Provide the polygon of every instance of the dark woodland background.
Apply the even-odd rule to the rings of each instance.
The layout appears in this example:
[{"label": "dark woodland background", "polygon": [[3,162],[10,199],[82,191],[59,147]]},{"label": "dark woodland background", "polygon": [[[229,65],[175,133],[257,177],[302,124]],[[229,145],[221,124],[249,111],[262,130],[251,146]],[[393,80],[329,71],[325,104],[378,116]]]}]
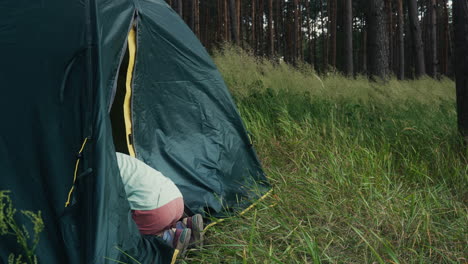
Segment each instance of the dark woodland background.
[{"label": "dark woodland background", "polygon": [[460,130],[468,143],[468,0],[462,0],[313,0],[165,0],[181,16],[209,51],[219,48],[227,42],[252,51],[254,55],[295,65],[303,63],[311,64],[317,73],[326,74],[332,72],[338,72],[350,77],[358,75],[368,76],[373,80],[395,77],[400,80],[415,79],[426,76],[438,79],[445,76],[456,80],[458,122]]},{"label": "dark woodland background", "polygon": [[191,28],[209,51],[226,42],[234,43],[244,48],[252,49],[256,55],[279,59],[292,64],[303,62],[311,64],[319,72],[339,71],[347,75],[362,74],[376,75],[384,78],[393,75],[400,79],[413,78],[427,74],[432,77],[453,76],[453,31],[451,0],[374,0],[370,1],[332,0],[193,0],[166,0]]}]

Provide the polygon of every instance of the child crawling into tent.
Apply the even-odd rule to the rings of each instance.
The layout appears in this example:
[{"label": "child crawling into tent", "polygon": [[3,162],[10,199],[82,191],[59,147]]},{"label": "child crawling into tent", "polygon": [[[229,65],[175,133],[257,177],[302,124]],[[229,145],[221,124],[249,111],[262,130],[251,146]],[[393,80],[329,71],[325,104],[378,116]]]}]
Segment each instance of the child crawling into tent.
[{"label": "child crawling into tent", "polygon": [[152,168],[141,161],[128,155],[116,152],[118,165],[129,203],[132,210],[132,217],[139,229],[141,234],[146,235],[154,235],[159,236],[170,246],[177,249],[183,253],[189,246],[202,241],[203,221],[201,214],[197,214],[191,217],[182,218],[184,209],[184,204],[182,194],[174,183],[168,178],[164,176],[158,171]]}]

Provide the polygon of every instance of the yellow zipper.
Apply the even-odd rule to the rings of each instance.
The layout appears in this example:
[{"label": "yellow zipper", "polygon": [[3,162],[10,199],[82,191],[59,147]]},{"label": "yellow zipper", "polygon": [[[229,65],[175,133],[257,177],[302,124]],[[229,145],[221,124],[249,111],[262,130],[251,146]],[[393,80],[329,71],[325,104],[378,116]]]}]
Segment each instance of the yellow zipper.
[{"label": "yellow zipper", "polygon": [[65,204],[65,207],[67,207],[70,205],[71,201],[72,194],[74,190],[74,186],[76,182],[78,170],[81,158],[81,155],[83,151],[88,140],[88,138],[85,138],[80,149],[78,153],[78,156],[76,161],[74,173],[73,182],[72,186],[68,194],[67,200]]},{"label": "yellow zipper", "polygon": [[129,60],[126,79],[126,93],[123,107],[126,132],[126,136],[127,144],[130,156],[135,157],[135,151],[132,138],[132,119],[131,108],[132,88],[133,74],[135,65],[136,49],[136,34],[135,27],[132,27],[129,33],[128,38],[128,42]]}]

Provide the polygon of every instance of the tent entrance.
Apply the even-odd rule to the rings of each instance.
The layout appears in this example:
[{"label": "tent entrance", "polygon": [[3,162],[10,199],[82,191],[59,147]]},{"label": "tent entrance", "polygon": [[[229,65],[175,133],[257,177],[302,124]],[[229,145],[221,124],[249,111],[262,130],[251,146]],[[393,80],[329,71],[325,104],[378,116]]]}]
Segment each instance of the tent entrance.
[{"label": "tent entrance", "polygon": [[126,140],[126,135],[125,122],[123,108],[126,91],[126,75],[128,67],[128,59],[129,61],[128,49],[125,49],[125,53],[124,55],[118,72],[116,90],[114,99],[110,113],[110,117],[112,126],[113,141],[117,152],[129,154],[128,148]]},{"label": "tent entrance", "polygon": [[120,65],[116,82],[115,95],[110,112],[110,117],[112,125],[113,140],[117,152],[119,152],[135,156],[132,137],[132,117],[131,112],[132,86],[133,75],[135,63],[136,47],[136,36],[135,29],[133,26],[129,33],[124,56],[123,57]]}]

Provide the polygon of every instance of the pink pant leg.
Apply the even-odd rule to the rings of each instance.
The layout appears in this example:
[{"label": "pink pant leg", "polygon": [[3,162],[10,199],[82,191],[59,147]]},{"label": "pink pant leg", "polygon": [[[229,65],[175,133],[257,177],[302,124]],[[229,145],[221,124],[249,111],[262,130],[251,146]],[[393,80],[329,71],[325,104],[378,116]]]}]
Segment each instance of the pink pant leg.
[{"label": "pink pant leg", "polygon": [[170,228],[182,217],[184,209],[184,203],[182,198],[176,198],[170,202],[158,208],[151,210],[132,210],[132,218],[136,223],[139,229],[141,234],[146,235],[159,235],[165,230]]}]

